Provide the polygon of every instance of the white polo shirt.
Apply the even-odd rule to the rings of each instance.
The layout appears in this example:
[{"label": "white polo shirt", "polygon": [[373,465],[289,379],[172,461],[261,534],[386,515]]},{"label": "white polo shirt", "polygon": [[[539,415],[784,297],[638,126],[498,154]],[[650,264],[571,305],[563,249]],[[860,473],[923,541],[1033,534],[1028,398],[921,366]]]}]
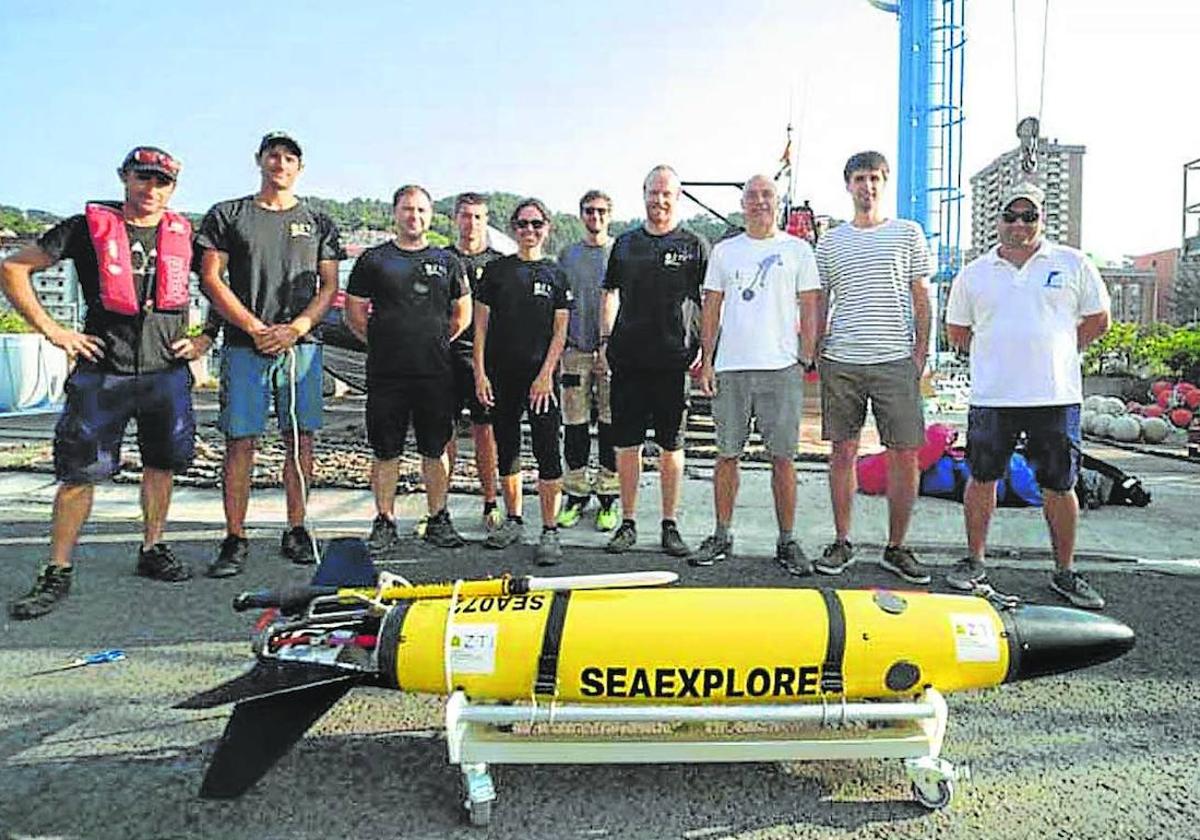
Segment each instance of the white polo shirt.
[{"label": "white polo shirt", "polygon": [[946,323],[971,328],[971,405],[995,407],[1066,405],[1082,403],[1081,355],[1077,348],[1077,326],[1083,317],[1110,310],[1110,297],[1095,267],[1081,251],[1044,240],[1041,245],[1020,269],[998,255],[998,245],[963,268],[953,282],[946,312]]}]

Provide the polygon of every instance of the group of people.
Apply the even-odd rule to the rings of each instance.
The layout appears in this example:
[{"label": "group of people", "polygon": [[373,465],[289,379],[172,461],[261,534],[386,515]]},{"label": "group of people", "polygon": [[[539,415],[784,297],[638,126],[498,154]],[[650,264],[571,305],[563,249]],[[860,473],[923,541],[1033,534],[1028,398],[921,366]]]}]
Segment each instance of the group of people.
[{"label": "group of people", "polygon": [[[458,241],[444,249],[429,245],[432,199],[421,185],[402,185],[393,196],[395,239],[365,250],[353,267],[346,292],[344,322],[367,346],[366,424],[375,510],[368,546],[384,553],[399,539],[394,510],[399,462],[412,426],[429,510],[419,532],[432,547],[464,545],[446,506],[458,418],[469,412],[488,548],[502,549],[522,540],[521,420],[529,425],[542,527],[535,560],[547,566],[563,559],[558,529],[578,524],[595,494],[597,530],[613,532],[605,549],[625,553],[637,544],[637,495],[648,428],[660,450],[661,549],[698,567],[730,558],[739,462],[755,417],[771,460],[779,564],[792,575],[839,574],[855,561],[851,524],[858,442],[869,404],[888,455],[888,543],[878,563],[911,584],[929,584],[930,574],[904,542],[918,486],[917,450],[925,440],[920,388],[931,326],[929,280],[934,268],[923,231],[913,222],[886,218],[881,204],[890,172],[882,154],[852,155],[843,172],[855,217],[824,235],[817,247],[777,229],[779,199],[773,179],[756,174],[743,185],[744,232],[711,247],[679,223],[680,180],[671,166],[655,166],[644,179],[645,222],[611,238],[612,200],[592,189],[578,203],[585,236],[553,259],[544,252],[553,217],[538,198],[523,199],[507,220],[518,250],[507,257],[489,247],[487,197],[463,192],[453,206]],[[256,194],[215,204],[194,234],[187,219],[167,208],[181,165],[162,148],[136,146],[118,168],[124,201],[91,203],[0,265],[4,292],[32,326],[77,360],[53,441],[57,487],[49,559],[29,592],[8,605],[12,618],[29,619],[49,613],[71,590],[72,549],[91,508],[93,487],[120,468],[120,439],[135,417],[142,460],[143,538],[135,573],[159,581],[187,581],[193,572],[162,540],[173,475],[191,465],[195,430],[187,362],[205,354],[222,328],[219,426],[226,439],[222,487],[227,534],[206,573],[214,578],[240,574],[249,555],[245,524],[255,446],[273,406],[285,447],[287,521],[280,552],[298,565],[316,562],[317,547],[305,524],[305,507],[322,407],[322,351],[313,334],[337,293],[337,262],[345,257],[334,223],[294,195],[304,156],[297,140],[279,131],[263,136],[255,155],[262,179]],[[954,285],[947,317],[951,340],[972,350],[973,395],[968,434],[967,532],[970,554],[946,576],[950,586],[967,590],[987,581],[983,561],[996,480],[1022,431],[1043,490],[1058,568],[1051,587],[1076,604],[1100,608],[1104,601],[1072,567],[1081,389],[1078,352],[1108,327],[1108,299],[1096,272],[1079,253],[1041,238],[1042,197],[1033,185],[1021,185],[1004,199],[999,246],[966,267]],[[835,539],[811,562],[795,540],[796,456],[806,373],[820,370],[823,436],[833,444],[829,478]],[[691,378],[712,401],[718,453],[714,477],[715,528],[693,552],[676,525]],[[54,322],[37,300],[29,276],[65,258],[74,260],[88,311],[80,332]],[[213,314],[198,335],[188,330],[188,272],[196,268]],[[1005,371],[1018,349],[1029,360],[1019,379]],[[592,416],[597,419],[598,469],[589,468]]]}]

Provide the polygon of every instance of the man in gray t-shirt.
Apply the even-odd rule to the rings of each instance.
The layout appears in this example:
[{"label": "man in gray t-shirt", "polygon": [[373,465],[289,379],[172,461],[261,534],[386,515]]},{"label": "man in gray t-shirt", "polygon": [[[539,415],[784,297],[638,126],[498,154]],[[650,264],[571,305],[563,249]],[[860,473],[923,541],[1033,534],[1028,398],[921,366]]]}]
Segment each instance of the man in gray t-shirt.
[{"label": "man in gray t-shirt", "polygon": [[[568,328],[567,344],[561,361],[565,458],[567,466],[564,483],[567,499],[558,517],[559,526],[571,527],[577,523],[593,491],[597,494],[600,506],[596,519],[596,530],[610,531],[618,524],[619,516],[613,505],[620,491],[612,435],[609,374],[601,368],[598,353],[600,347],[599,316],[603,280],[612,245],[608,235],[612,205],[610,197],[599,190],[589,190],[580,200],[580,214],[585,230],[584,239],[567,247],[559,256],[559,262],[568,278],[575,301]],[[598,415],[599,470],[589,477],[590,422],[594,404]]]}]

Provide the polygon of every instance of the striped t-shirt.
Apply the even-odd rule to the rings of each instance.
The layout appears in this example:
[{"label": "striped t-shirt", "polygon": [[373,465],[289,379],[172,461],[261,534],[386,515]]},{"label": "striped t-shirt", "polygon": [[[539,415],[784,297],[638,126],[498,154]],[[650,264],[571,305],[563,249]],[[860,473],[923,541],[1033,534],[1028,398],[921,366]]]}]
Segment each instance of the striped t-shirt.
[{"label": "striped t-shirt", "polygon": [[878,364],[907,358],[913,353],[914,327],[911,285],[913,281],[930,276],[932,272],[932,258],[920,225],[912,221],[893,219],[871,228],[857,228],[850,223],[842,224],[825,235],[818,244],[816,256],[822,287],[828,297],[828,322],[822,357],[839,362],[857,364]]}]

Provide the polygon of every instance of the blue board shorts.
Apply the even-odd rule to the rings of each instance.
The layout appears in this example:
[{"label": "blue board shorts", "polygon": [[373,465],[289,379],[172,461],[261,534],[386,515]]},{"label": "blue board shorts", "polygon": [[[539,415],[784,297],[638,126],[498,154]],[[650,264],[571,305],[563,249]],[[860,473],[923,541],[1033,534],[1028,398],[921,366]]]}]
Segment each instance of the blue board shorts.
[{"label": "blue board shorts", "polygon": [[92,484],[108,479],[121,469],[120,448],[129,420],[136,419],[138,445],[144,467],[182,473],[191,465],[194,456],[195,424],[191,396],[192,379],[187,365],[180,365],[154,373],[128,374],[105,372],[82,364],[69,375],[65,385],[66,403],[55,428],[54,449],[55,475],[60,482],[68,484]]},{"label": "blue board shorts", "polygon": [[998,480],[1003,477],[1020,434],[1024,432],[1027,438],[1026,459],[1033,468],[1038,485],[1042,488],[1060,492],[1073,491],[1078,477],[1081,438],[1080,405],[1017,407],[970,407],[968,417],[967,449],[966,458],[971,475],[976,481],[987,482]]},{"label": "blue board shorts", "polygon": [[265,431],[268,415],[273,403],[280,433],[292,432],[291,401],[293,374],[295,378],[295,403],[296,423],[301,433],[312,433],[321,427],[322,415],[323,353],[320,344],[303,343],[276,357],[260,354],[253,347],[225,346],[221,354],[219,429],[230,439],[257,437]]}]

